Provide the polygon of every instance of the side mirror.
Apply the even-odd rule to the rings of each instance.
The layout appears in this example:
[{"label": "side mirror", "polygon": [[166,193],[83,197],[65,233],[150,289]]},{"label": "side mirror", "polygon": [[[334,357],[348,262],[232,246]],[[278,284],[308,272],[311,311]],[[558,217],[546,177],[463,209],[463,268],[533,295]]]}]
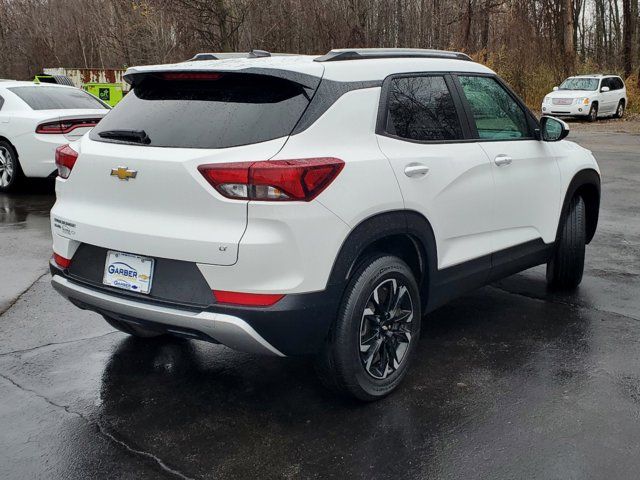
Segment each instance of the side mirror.
[{"label": "side mirror", "polygon": [[558,86],[554,86],[552,90],[555,91],[559,90],[559,87]]},{"label": "side mirror", "polygon": [[603,87],[599,90],[604,93],[605,92],[609,92],[610,90],[610,88],[606,86]]},{"label": "side mirror", "polygon": [[569,126],[563,121],[554,117],[547,116],[543,116],[540,121],[541,127],[542,140],[549,142],[559,141],[565,138],[569,133]]}]

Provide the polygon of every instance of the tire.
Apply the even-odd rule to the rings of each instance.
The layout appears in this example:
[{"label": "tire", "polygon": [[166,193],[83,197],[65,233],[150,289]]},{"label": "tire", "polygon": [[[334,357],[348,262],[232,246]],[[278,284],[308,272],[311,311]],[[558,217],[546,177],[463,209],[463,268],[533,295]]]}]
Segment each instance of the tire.
[{"label": "tire", "polygon": [[0,140],[0,192],[6,193],[17,191],[23,182],[24,178],[23,172],[19,163],[17,152],[10,143],[4,140]]},{"label": "tire", "polygon": [[624,116],[625,108],[625,104],[623,100],[620,100],[620,101],[616,110],[615,118],[621,118]]},{"label": "tire", "polygon": [[143,338],[153,338],[158,337],[164,334],[157,332],[153,330],[145,329],[113,318],[105,315],[102,316],[108,324],[114,328],[122,332],[136,337]]},{"label": "tire", "polygon": [[598,105],[599,104],[595,103],[591,106],[587,119],[590,122],[594,122],[597,120],[598,110]]},{"label": "tire", "polygon": [[567,213],[564,218],[553,256],[547,264],[546,276],[548,285],[553,288],[565,290],[575,289],[581,282],[583,274],[586,238],[586,218],[584,201],[579,195],[572,199]]},{"label": "tire", "polygon": [[[405,262],[395,256],[381,255],[372,258],[358,268],[346,287],[337,317],[322,351],[317,358],[316,369],[323,384],[334,391],[365,401],[377,400],[387,395],[400,384],[414,355],[420,331],[421,307],[418,286],[412,271]],[[394,309],[387,300],[400,304]]]}]

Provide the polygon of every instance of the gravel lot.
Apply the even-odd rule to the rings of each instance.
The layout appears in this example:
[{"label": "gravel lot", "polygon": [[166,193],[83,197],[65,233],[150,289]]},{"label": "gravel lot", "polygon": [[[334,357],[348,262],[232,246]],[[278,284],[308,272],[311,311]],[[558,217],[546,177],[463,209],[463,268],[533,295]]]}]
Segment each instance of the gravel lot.
[{"label": "gravel lot", "polygon": [[593,150],[603,171],[603,198],[599,230],[587,251],[585,279],[578,292],[568,296],[547,292],[541,267],[514,276],[458,300],[427,317],[417,359],[399,391],[378,403],[365,405],[333,397],[317,383],[310,360],[266,358],[233,352],[225,347],[174,339],[142,343],[113,330],[95,314],[80,311],[51,290],[46,269],[51,247],[47,213],[54,200],[50,183],[35,184],[27,195],[0,196],[0,477],[13,479],[96,478],[328,478],[545,479],[638,479],[640,464],[640,121],[606,121],[593,124],[573,122],[570,138]]}]

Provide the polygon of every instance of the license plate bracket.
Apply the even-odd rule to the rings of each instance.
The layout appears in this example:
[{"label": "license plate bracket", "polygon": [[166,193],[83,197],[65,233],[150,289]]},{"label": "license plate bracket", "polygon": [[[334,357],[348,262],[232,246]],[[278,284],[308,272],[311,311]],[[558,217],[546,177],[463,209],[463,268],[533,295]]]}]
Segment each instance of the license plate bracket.
[{"label": "license plate bracket", "polygon": [[104,271],[103,284],[109,286],[129,291],[145,294],[149,294],[151,287],[155,260],[153,258],[122,252],[109,250],[107,252]]}]

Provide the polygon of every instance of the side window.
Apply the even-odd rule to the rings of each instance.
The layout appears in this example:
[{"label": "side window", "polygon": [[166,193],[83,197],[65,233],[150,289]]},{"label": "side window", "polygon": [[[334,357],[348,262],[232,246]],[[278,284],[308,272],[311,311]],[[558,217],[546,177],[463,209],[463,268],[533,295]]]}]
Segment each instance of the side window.
[{"label": "side window", "polygon": [[458,76],[459,80],[470,107],[480,139],[493,139],[491,140],[526,138],[531,137],[530,131],[525,112],[511,96],[494,78],[479,76]]},{"label": "side window", "polygon": [[0,97],[0,111],[2,108],[4,103],[4,99],[1,95]]},{"label": "side window", "polygon": [[614,90],[615,88],[614,82],[612,78],[604,78],[602,81],[601,88],[603,87],[607,87],[611,90]]},{"label": "side window", "polygon": [[613,80],[614,85],[616,90],[620,90],[624,88],[624,84],[621,78],[617,77],[614,77]]},{"label": "side window", "polygon": [[461,126],[454,102],[443,76],[417,76],[415,77],[405,77],[392,79],[389,93],[386,131],[395,136],[418,141],[458,140],[463,138]]}]

